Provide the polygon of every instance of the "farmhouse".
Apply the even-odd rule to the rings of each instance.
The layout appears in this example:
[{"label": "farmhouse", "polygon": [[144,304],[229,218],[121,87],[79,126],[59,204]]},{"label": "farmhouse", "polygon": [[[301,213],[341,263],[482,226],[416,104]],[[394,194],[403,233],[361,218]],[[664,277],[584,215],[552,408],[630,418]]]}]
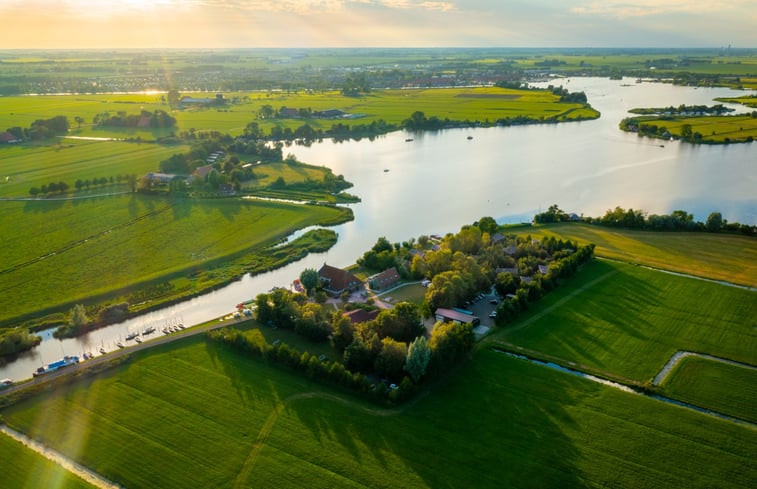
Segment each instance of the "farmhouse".
[{"label": "farmhouse", "polygon": [[469,324],[476,327],[480,322],[480,318],[471,314],[467,314],[450,309],[438,308],[435,312],[435,317],[437,321],[450,322],[461,324]]},{"label": "farmhouse", "polygon": [[196,168],[192,173],[193,176],[197,176],[204,180],[207,176],[213,169],[212,165],[207,165]]},{"label": "farmhouse", "polygon": [[363,323],[374,320],[378,316],[379,312],[378,310],[368,311],[361,309],[357,309],[343,313],[347,317],[348,317],[353,325],[356,324]]},{"label": "farmhouse", "polygon": [[0,133],[0,143],[10,144],[17,143],[21,140],[16,138],[13,134],[7,131]]},{"label": "farmhouse", "polygon": [[176,176],[175,174],[155,173],[152,172],[147,174],[147,178],[152,182],[161,183],[170,183]]},{"label": "farmhouse", "polygon": [[390,268],[378,274],[369,277],[369,283],[370,287],[374,290],[379,290],[387,288],[395,284],[400,280],[400,276],[395,266]]},{"label": "farmhouse", "polygon": [[359,279],[349,272],[335,267],[330,266],[325,263],[317,273],[324,289],[328,293],[334,295],[339,295],[345,291],[353,291],[357,289],[361,283]]},{"label": "farmhouse", "polygon": [[298,109],[294,108],[292,108],[282,107],[280,111],[280,116],[283,118],[297,118],[299,117],[299,113]]}]

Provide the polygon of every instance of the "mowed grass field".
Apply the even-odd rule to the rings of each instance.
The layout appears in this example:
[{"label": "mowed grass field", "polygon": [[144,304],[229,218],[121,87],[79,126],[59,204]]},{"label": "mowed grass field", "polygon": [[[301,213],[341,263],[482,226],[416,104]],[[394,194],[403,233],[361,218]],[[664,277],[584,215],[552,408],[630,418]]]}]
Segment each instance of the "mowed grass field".
[{"label": "mowed grass field", "polygon": [[85,489],[94,489],[95,487],[76,476],[57,464],[40,455],[0,432],[0,458],[3,462],[3,466],[0,472],[0,485],[5,488],[28,489],[46,488]]},{"label": "mowed grass field", "polygon": [[565,239],[577,240],[581,244],[596,243],[595,255],[703,277],[749,286],[757,287],[757,242],[754,238],[737,235],[725,234],[678,232],[662,232],[621,229],[577,223],[561,223],[514,229],[515,234],[538,236],[553,236]]},{"label": "mowed grass field", "polygon": [[196,337],[136,354],[128,363],[2,410],[8,424],[71,456],[102,475],[127,487],[163,488],[206,487],[579,487],[752,487],[757,477],[757,440],[753,430],[644,397],[623,392],[484,349],[417,400],[398,409],[370,405],[289,372]]},{"label": "mowed grass field", "polygon": [[727,286],[691,278],[686,278],[627,264],[595,260],[581,272],[581,285],[597,279],[602,279],[584,290],[579,286],[571,296],[571,287],[562,288],[544,298],[535,309],[522,319],[489,336],[493,340],[500,339],[617,376],[641,382],[650,381],[677,350],[695,351],[750,364],[757,364],[757,292]]},{"label": "mowed grass field", "polygon": [[0,264],[0,319],[5,320],[42,309],[47,309],[122,289],[159,278],[167,279],[174,275],[205,268],[223,258],[230,260],[247,250],[259,250],[274,243],[297,229],[311,225],[341,222],[349,218],[349,211],[341,208],[231,199],[208,200],[174,199],[129,194],[94,199],[59,201],[0,201]]},{"label": "mowed grass field", "polygon": [[691,126],[692,133],[701,133],[703,142],[745,142],[750,138],[757,138],[757,119],[750,116],[734,115],[731,116],[673,117],[669,120],[655,119],[647,121],[640,121],[639,126],[655,125],[659,128],[664,126],[671,135],[681,136],[682,126],[687,124]]},{"label": "mowed grass field", "polygon": [[[486,88],[454,88],[399,90],[378,90],[356,97],[347,97],[336,91],[310,93],[254,92],[223,94],[228,99],[238,98],[240,102],[219,108],[189,108],[171,111],[160,95],[116,95],[13,97],[0,97],[0,129],[15,126],[28,127],[34,120],[61,115],[68,116],[71,126],[69,135],[82,136],[153,139],[168,134],[171,130],[145,130],[95,127],[91,124],[95,115],[105,112],[113,114],[123,110],[128,114],[137,113],[141,110],[166,110],[177,119],[176,133],[193,129],[198,131],[213,130],[240,136],[248,122],[258,122],[265,131],[275,126],[296,128],[306,123],[317,129],[328,129],[336,122],[347,124],[369,124],[380,119],[392,124],[399,124],[417,110],[442,119],[494,122],[498,119],[522,116],[538,119],[542,117],[563,120],[598,117],[599,113],[580,104],[559,103],[559,97],[547,91],[514,90],[490,87]],[[361,118],[340,120],[320,119],[258,119],[258,111],[265,105],[271,105],[276,111],[282,107],[318,110],[339,109],[352,114],[359,114]],[[73,121],[78,116],[86,121],[80,126]]]},{"label": "mowed grass field", "polygon": [[[107,141],[86,141],[65,139],[60,141],[61,145],[39,146],[0,146],[0,197],[29,197],[29,189],[34,186],[39,187],[50,183],[63,181],[69,185],[71,191],[75,190],[74,186],[77,179],[88,180],[95,178],[107,178],[130,174],[140,176],[152,171],[159,171],[159,162],[174,154],[186,152],[189,147],[182,145],[166,146]],[[129,190],[125,180],[122,185],[90,187],[90,193],[104,193]]]},{"label": "mowed grass field", "polygon": [[697,357],[685,357],[677,365],[663,384],[665,392],[678,399],[726,414],[757,423],[757,370]]}]

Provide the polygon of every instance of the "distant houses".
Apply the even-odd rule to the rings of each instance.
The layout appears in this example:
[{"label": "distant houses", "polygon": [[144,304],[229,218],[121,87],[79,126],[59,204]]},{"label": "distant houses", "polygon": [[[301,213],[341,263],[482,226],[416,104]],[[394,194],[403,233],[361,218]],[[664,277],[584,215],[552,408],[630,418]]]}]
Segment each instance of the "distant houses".
[{"label": "distant houses", "polygon": [[335,267],[330,266],[325,263],[318,272],[318,275],[324,290],[331,295],[337,296],[346,291],[353,291],[358,289],[361,284],[360,280],[351,273]]},{"label": "distant houses", "polygon": [[198,98],[187,96],[185,96],[180,99],[180,103],[183,105],[195,106],[208,105],[213,101],[213,99],[207,98]]},{"label": "distant houses", "polygon": [[7,131],[0,133],[0,143],[7,144],[12,144],[17,143],[22,141],[19,139],[11,133]]}]

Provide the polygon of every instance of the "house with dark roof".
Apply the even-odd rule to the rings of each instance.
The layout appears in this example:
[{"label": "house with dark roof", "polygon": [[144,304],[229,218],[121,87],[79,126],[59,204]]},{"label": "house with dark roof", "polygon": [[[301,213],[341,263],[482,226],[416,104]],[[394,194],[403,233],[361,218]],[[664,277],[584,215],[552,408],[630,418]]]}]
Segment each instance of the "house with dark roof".
[{"label": "house with dark roof", "polygon": [[380,273],[373,276],[368,279],[371,289],[375,290],[379,290],[387,288],[395,284],[400,280],[400,276],[395,266],[388,269]]},{"label": "house with dark roof", "polygon": [[378,310],[367,311],[363,309],[356,309],[351,311],[345,312],[344,315],[349,318],[352,324],[356,324],[363,323],[374,320],[378,316],[379,312]]},{"label": "house with dark roof", "polygon": [[480,318],[472,314],[463,313],[456,310],[443,308],[438,308],[435,312],[435,317],[437,321],[448,322],[452,322],[460,324],[470,324],[474,327],[480,323]]},{"label": "house with dark roof", "polygon": [[13,134],[7,131],[0,133],[0,143],[12,144],[13,143],[18,143],[20,140],[16,138]]},{"label": "house with dark roof", "polygon": [[339,295],[344,292],[357,290],[361,283],[359,279],[349,272],[335,267],[330,266],[325,263],[318,272],[318,275],[323,288],[326,292],[332,295]]}]

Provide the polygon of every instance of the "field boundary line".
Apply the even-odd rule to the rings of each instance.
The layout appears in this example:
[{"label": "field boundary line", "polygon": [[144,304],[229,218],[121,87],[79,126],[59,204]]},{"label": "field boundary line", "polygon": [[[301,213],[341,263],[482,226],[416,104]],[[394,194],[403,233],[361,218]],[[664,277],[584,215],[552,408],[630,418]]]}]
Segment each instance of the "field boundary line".
[{"label": "field boundary line", "polygon": [[653,385],[661,385],[669,376],[672,371],[684,358],[691,357],[697,357],[713,361],[745,368],[757,371],[757,366],[707,354],[698,353],[696,352],[679,350],[671,356],[671,357],[656,376],[653,381]]},{"label": "field boundary line", "polygon": [[[577,296],[601,282],[618,273],[618,270],[612,270],[585,284],[557,301],[553,304],[542,310],[511,328],[504,330],[505,335],[518,331],[530,325]],[[495,340],[489,340],[487,336],[479,345],[483,345]]]},{"label": "field boundary line", "polygon": [[751,291],[757,291],[757,287],[746,285],[720,280],[694,275],[661,268],[654,267],[635,262],[622,260],[600,256],[596,256],[597,259],[607,261],[625,264],[635,265],[650,270],[665,273],[681,277],[704,281],[717,284],[741,289]]},{"label": "field boundary line", "polygon": [[107,479],[90,469],[76,462],[59,452],[42,444],[15,430],[5,425],[0,425],[0,432],[15,440],[30,449],[91,484],[102,489],[121,489],[123,486],[117,484]]}]

